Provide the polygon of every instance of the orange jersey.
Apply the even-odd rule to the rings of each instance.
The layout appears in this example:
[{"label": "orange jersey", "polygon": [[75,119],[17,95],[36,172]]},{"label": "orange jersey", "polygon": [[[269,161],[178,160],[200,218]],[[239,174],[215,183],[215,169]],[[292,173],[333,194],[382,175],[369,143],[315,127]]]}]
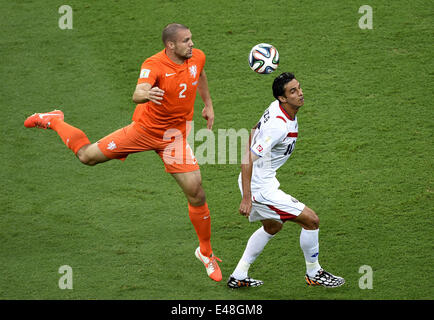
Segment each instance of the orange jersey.
[{"label": "orange jersey", "polygon": [[188,59],[180,66],[169,59],[164,50],[161,51],[143,62],[141,69],[140,76],[137,83],[149,83],[153,87],[157,86],[165,92],[163,97],[162,104],[158,105],[150,101],[137,105],[132,119],[145,130],[155,135],[162,137],[167,130],[172,128],[180,130],[184,135],[186,132],[186,122],[193,120],[194,106],[199,77],[205,63],[205,55],[200,49],[193,49],[192,57]]}]

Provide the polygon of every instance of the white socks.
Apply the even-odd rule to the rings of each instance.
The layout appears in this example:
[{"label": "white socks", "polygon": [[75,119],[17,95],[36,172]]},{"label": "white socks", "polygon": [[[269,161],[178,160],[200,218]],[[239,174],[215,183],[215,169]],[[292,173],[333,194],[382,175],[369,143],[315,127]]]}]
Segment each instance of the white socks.
[{"label": "white socks", "polygon": [[[247,277],[250,266],[256,259],[264,249],[266,245],[274,236],[266,232],[262,226],[252,234],[248,241],[244,252],[239,262],[232,275],[236,280],[242,280]],[[319,246],[318,237],[319,229],[313,230],[306,230],[302,228],[300,235],[300,246],[304,254],[306,265],[306,273],[312,277],[322,268],[318,262]]]},{"label": "white socks", "polygon": [[319,229],[313,230],[306,230],[302,228],[300,235],[300,246],[303,252],[305,258],[306,264],[306,272],[308,275],[313,277],[321,267],[318,262],[319,246],[318,237]]},{"label": "white socks", "polygon": [[250,266],[256,259],[261,253],[268,242],[274,235],[271,235],[265,231],[263,227],[261,227],[252,234],[247,243],[247,245],[243,255],[238,264],[232,275],[232,276],[238,280],[241,280],[246,278],[248,274],[248,270]]}]

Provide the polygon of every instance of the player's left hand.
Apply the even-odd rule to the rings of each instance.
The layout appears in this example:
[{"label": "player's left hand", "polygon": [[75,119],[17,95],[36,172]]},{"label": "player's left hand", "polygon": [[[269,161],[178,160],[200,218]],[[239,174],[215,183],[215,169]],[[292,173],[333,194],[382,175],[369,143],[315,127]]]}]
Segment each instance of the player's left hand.
[{"label": "player's left hand", "polygon": [[213,107],[207,106],[205,106],[202,111],[202,116],[206,121],[207,119],[207,128],[210,130],[212,130],[213,125],[214,121],[214,114]]}]

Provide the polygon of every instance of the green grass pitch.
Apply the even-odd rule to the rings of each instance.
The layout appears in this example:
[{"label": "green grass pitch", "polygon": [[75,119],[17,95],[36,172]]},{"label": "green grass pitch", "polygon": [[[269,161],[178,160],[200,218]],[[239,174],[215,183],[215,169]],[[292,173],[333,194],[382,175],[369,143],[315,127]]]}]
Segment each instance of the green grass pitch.
[{"label": "green grass pitch", "polygon": [[[0,196],[0,299],[230,299],[238,300],[261,299],[285,300],[302,299],[433,299],[433,165],[434,161],[433,54],[434,6],[432,1],[302,1],[153,1],[27,1],[1,1],[0,22],[1,189]],[[284,71],[293,71],[301,83],[305,96],[305,105],[298,114],[300,131],[297,147],[291,158],[278,172],[281,188],[314,209],[320,217],[320,263],[331,272],[346,278],[346,284],[338,289],[310,288],[304,284],[304,258],[298,243],[300,227],[290,223],[272,240],[250,270],[251,276],[265,281],[264,287],[247,290],[229,290],[225,281],[236,265],[251,234],[260,224],[249,224],[238,212],[240,196],[237,184],[239,164],[202,164],[201,171],[212,218],[212,241],[215,252],[220,258],[224,281],[217,283],[210,280],[194,255],[197,239],[188,217],[186,200],[173,179],[166,173],[158,156],[152,152],[130,155],[126,162],[113,161],[94,167],[83,166],[63,144],[55,132],[24,128],[23,121],[29,114],[61,108],[68,122],[80,128],[94,141],[129,123],[135,106],[131,99],[142,61],[162,49],[161,31],[165,24],[175,21],[186,24],[191,28],[195,45],[207,54],[206,69],[216,117],[213,130],[251,128],[272,100],[271,85],[274,76]],[[273,75],[258,75],[248,68],[247,58],[250,47],[261,42],[271,43],[279,49],[281,60],[278,69]],[[359,29],[359,7],[366,3],[373,7],[373,29]],[[59,7],[67,3],[73,10],[73,30],[59,29]],[[73,271],[73,290],[59,288],[59,266],[70,265]],[[373,289],[361,289],[359,268],[365,264],[373,268]],[[199,97],[196,102],[195,129],[205,128],[201,114],[202,104]]]}]

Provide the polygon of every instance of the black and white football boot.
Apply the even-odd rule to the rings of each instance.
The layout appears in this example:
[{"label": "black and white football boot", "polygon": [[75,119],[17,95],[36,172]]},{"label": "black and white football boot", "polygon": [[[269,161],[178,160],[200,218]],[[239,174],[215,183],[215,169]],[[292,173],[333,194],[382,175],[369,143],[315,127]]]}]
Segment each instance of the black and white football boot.
[{"label": "black and white football boot", "polygon": [[344,284],[345,282],[344,278],[336,276],[333,275],[326,271],[322,269],[320,269],[315,275],[314,277],[310,277],[306,273],[305,278],[306,283],[310,286],[322,286],[331,288],[338,287]]},{"label": "black and white football boot", "polygon": [[232,288],[233,289],[244,287],[257,287],[262,285],[263,283],[263,281],[259,280],[251,279],[253,278],[248,277],[242,280],[238,280],[236,279],[231,275],[228,280],[227,283],[228,287]]}]

